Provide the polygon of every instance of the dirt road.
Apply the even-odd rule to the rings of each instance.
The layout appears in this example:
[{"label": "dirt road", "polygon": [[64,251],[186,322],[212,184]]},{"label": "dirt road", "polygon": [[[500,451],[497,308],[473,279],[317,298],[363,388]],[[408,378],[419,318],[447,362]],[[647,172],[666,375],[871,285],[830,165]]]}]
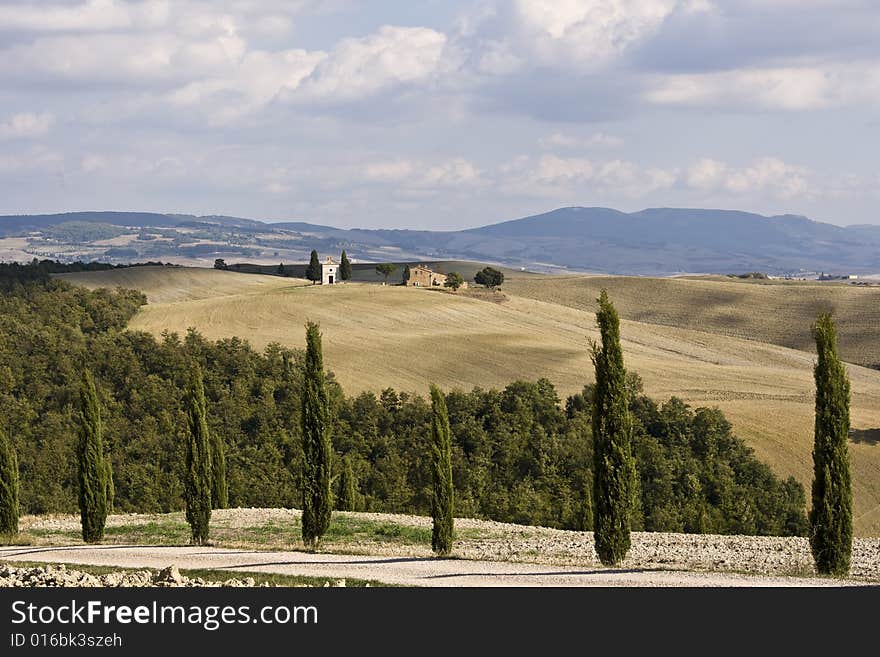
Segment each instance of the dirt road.
[{"label": "dirt road", "polygon": [[717,587],[740,586],[822,586],[859,585],[863,582],[814,578],[749,575],[730,573],[681,571],[645,568],[619,569],[584,568],[494,561],[387,556],[374,556],[248,551],[195,547],[113,546],[34,547],[30,546],[0,548],[0,560],[115,566],[123,568],[161,568],[173,564],[182,569],[207,569],[278,573],[321,577],[370,579],[396,585],[449,587],[476,586],[665,586]]}]

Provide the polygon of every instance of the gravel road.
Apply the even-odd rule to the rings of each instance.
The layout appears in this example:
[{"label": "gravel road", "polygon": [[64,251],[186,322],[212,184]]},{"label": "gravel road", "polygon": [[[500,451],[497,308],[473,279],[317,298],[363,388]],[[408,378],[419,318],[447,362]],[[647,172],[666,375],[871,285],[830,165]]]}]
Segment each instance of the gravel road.
[{"label": "gravel road", "polygon": [[399,557],[246,551],[196,547],[81,546],[49,548],[17,547],[0,549],[0,558],[8,560],[102,565],[129,568],[163,568],[171,564],[187,569],[219,569],[336,578],[374,579],[388,584],[418,586],[686,586],[830,586],[863,582],[811,578],[768,576],[712,572],[695,572],[641,568],[624,569],[584,568],[523,563],[416,557]]},{"label": "gravel road", "polygon": [[[830,586],[842,584],[880,584],[880,538],[856,538],[853,542],[851,581],[816,578],[807,538],[788,537],[734,536],[633,532],[629,554],[618,569],[603,568],[594,552],[592,532],[567,531],[464,518],[454,520],[457,534],[452,559],[433,559],[429,545],[385,541],[350,539],[326,546],[326,553],[314,554],[297,550],[298,536],[291,535],[280,542],[255,550],[252,544],[234,550],[219,547],[106,545],[95,546],[71,545],[69,540],[46,545],[48,532],[79,529],[79,517],[69,516],[23,516],[22,530],[38,532],[40,545],[0,547],[0,560],[90,564],[134,568],[162,569],[173,564],[182,569],[202,568],[268,572],[334,578],[352,578],[376,580],[390,584],[425,586]],[[271,525],[293,527],[301,512],[295,509],[240,508],[213,511],[211,526],[233,536],[236,529]],[[365,521],[429,529],[431,518],[397,514],[334,512],[351,523]],[[107,527],[118,528],[166,522],[173,516],[149,514],[119,514],[108,517]]]}]

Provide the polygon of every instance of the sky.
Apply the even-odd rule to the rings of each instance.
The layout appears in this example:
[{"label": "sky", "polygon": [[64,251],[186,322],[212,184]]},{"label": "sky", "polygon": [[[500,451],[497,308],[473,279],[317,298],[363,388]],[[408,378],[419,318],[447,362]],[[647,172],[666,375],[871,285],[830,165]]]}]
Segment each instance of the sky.
[{"label": "sky", "polygon": [[704,207],[802,215],[836,224],[880,223],[880,10],[872,0],[309,0],[0,0],[0,214],[101,210],[126,210],[243,216],[273,221],[297,220],[343,227],[461,229],[529,215],[565,206],[608,206],[631,212],[648,207]]}]

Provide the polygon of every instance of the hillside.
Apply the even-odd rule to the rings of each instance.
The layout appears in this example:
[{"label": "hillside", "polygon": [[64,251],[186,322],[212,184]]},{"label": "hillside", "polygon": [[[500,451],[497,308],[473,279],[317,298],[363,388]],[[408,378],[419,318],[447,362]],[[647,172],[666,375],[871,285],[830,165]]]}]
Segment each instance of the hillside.
[{"label": "hillside", "polygon": [[[0,215],[0,253],[19,259],[41,258],[96,259],[118,263],[152,260],[210,267],[214,258],[224,258],[229,263],[251,262],[265,265],[308,261],[310,250],[337,256],[344,248],[354,261],[463,260],[492,262],[538,271],[587,271],[617,274],[662,275],[684,273],[732,273],[760,271],[776,274],[818,272],[880,274],[880,226],[863,225],[842,227],[794,215],[766,216],[739,211],[679,208],[654,208],[631,213],[600,207],[565,207],[541,214],[464,230],[445,231],[338,228],[299,221],[271,223],[234,217],[122,212],[83,212],[52,215]],[[114,234],[125,228],[114,243],[95,238],[96,232],[85,227],[90,223],[101,225],[103,233]]]},{"label": "hillside", "polygon": [[251,294],[310,284],[301,279],[266,276],[254,276],[232,272],[197,268],[144,266],[103,271],[57,274],[59,278],[90,289],[123,287],[141,290],[146,293],[149,304],[163,304],[245,294]]},{"label": "hillside", "polygon": [[841,354],[846,361],[880,369],[880,341],[877,336],[880,325],[880,287],[863,287],[839,284],[823,284],[795,281],[745,282],[737,280],[615,277],[570,275],[566,276],[512,276],[507,277],[503,288],[507,293],[587,311],[591,311],[602,288],[607,289],[621,317],[638,322],[687,328],[778,345],[811,352],[815,347],[809,328],[819,312],[832,311],[838,324]]},{"label": "hillside", "polygon": [[[192,325],[209,338],[244,336],[260,348],[273,341],[296,347],[303,346],[305,320],[319,321],[324,335],[325,361],[348,393],[392,387],[424,393],[430,381],[448,388],[500,387],[518,378],[548,377],[563,396],[580,390],[593,376],[587,349],[588,338],[597,338],[593,311],[512,294],[522,282],[505,283],[506,302],[494,303],[446,293],[391,286],[356,284],[334,287],[289,285],[248,294],[238,290],[222,296],[226,284],[241,277],[208,269],[199,275],[218,280],[214,296],[171,303],[151,303],[136,315],[130,327],[159,334],[166,329],[183,332]],[[627,320],[621,325],[628,368],[643,376],[648,394],[661,400],[675,394],[694,405],[718,406],[725,412],[737,431],[779,474],[792,474],[808,485],[811,478],[812,394],[812,353],[713,333]],[[880,423],[880,372],[852,365],[854,441],[851,445],[858,532],[880,534],[880,450],[875,435]],[[142,280],[143,291],[158,298],[162,277],[152,274]],[[258,280],[287,281],[276,277],[250,276]],[[611,294],[624,305],[621,289]],[[743,285],[743,289],[763,289],[758,285]]]}]

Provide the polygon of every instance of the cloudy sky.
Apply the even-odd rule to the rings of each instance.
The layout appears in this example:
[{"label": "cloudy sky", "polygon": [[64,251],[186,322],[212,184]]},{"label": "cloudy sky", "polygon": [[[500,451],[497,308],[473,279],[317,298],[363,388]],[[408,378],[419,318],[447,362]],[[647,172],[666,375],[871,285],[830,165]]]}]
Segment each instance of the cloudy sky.
[{"label": "cloudy sky", "polygon": [[767,213],[796,213],[839,224],[880,223],[880,17],[876,0],[231,0],[0,0],[0,214],[109,209],[235,215],[274,220],[295,219],[348,227],[460,228],[495,222],[568,205],[603,205],[630,211],[653,206],[722,207]]}]

